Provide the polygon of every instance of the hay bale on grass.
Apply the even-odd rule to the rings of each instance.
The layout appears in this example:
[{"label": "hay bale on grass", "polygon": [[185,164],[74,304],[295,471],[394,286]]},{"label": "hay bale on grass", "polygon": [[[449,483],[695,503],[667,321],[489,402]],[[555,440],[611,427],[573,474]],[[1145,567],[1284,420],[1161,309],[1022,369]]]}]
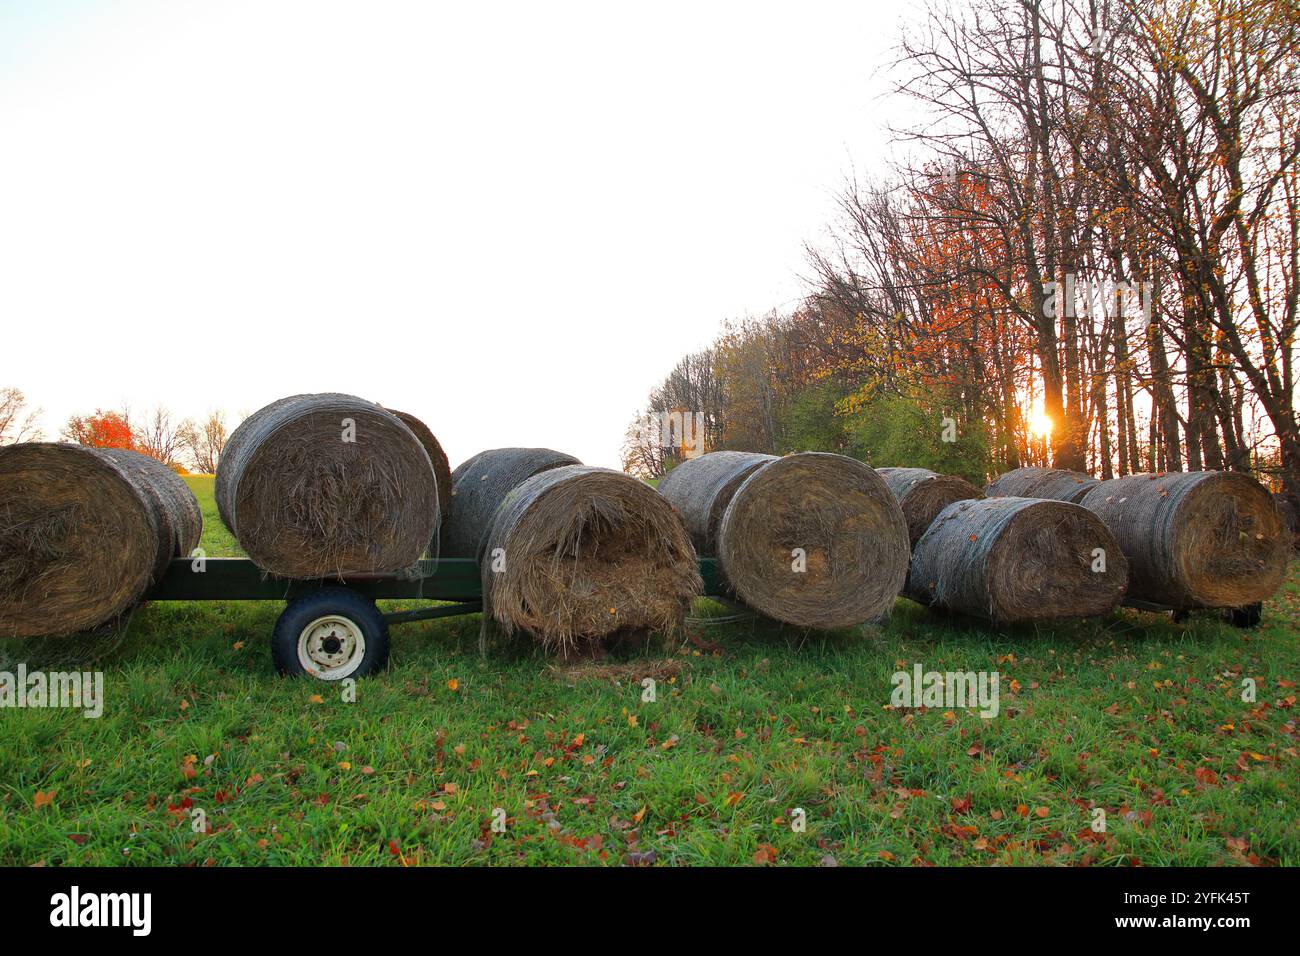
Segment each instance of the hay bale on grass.
[{"label": "hay bale on grass", "polygon": [[544,448],[505,448],[482,451],[459,466],[452,474],[452,504],[447,524],[442,533],[442,554],[449,557],[466,557],[480,559],[497,510],[508,494],[526,480],[546,470],[563,466],[581,464],[574,456]]},{"label": "hay bale on grass", "polygon": [[[663,633],[676,632],[694,597],[703,590],[696,557],[685,529],[666,501],[647,485],[623,473],[577,464],[542,469],[510,490],[496,510],[482,550],[484,610],[509,633],[523,629],[548,649],[571,654],[617,632],[652,630]],[[521,457],[497,456],[497,463],[518,465]]]},{"label": "hay bale on grass", "polygon": [[716,452],[683,462],[660,484],[659,491],[674,505],[698,539],[717,556],[724,578],[739,600],[766,616],[795,625],[827,629],[854,625],[886,615],[905,580],[909,554],[907,527],[900,507],[882,478],[860,461],[834,454],[802,453],[782,457]]},{"label": "hay bale on grass", "polygon": [[910,543],[913,547],[940,512],[950,504],[960,500],[983,499],[984,493],[960,477],[941,474],[922,468],[884,467],[875,470],[883,478],[900,505],[907,523]]},{"label": "hay bale on grass", "polygon": [[1280,585],[1286,573],[1288,546],[1281,517],[1268,491],[1250,476],[1226,471],[1131,475],[1099,483],[1084,499],[1082,505],[1101,518],[1114,534],[1130,565],[1130,597],[1178,609],[1243,607],[1269,598]]},{"label": "hay bale on grass", "polygon": [[1289,537],[1291,553],[1300,553],[1300,509],[1292,499],[1281,493],[1275,493],[1273,497],[1281,519],[1285,535]]},{"label": "hay bale on grass", "polygon": [[[1061,501],[1007,497],[960,501],[946,507],[916,544],[904,594],[919,603],[980,617],[1000,624],[1096,616],[1109,612],[1123,600],[1128,576],[1128,565],[1117,542],[1100,519],[1081,506]],[[1104,570],[1098,570],[1096,552],[1099,547],[1104,553]]]},{"label": "hay bale on grass", "polygon": [[310,579],[351,573],[392,572],[414,565],[426,549],[439,522],[439,503],[433,464],[416,435],[401,420],[378,405],[353,396],[331,393],[292,396],[275,402],[250,416],[231,435],[218,466],[214,491],[221,517],[252,560],[265,570],[284,577]]},{"label": "hay bale on grass", "polygon": [[133,452],[109,451],[68,444],[32,443],[0,447],[0,636],[61,636],[82,632],[114,620],[141,600],[174,556],[187,555],[197,545],[201,532],[201,511],[187,487],[169,468]]},{"label": "hay bale on grass", "polygon": [[986,497],[1016,497],[1058,500],[1079,503],[1086,494],[1100,482],[1084,473],[1061,469],[1053,469],[1034,467],[1024,467],[1004,473],[984,488]]}]

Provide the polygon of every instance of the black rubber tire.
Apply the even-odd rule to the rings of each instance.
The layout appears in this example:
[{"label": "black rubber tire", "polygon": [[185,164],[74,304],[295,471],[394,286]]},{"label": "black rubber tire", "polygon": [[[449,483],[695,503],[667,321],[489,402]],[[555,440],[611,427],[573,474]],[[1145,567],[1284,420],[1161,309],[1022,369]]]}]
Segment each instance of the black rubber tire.
[{"label": "black rubber tire", "polygon": [[1262,603],[1256,603],[1242,607],[1230,609],[1228,613],[1228,620],[1236,628],[1246,629],[1258,627],[1262,620]]},{"label": "black rubber tire", "polygon": [[[376,673],[387,666],[390,647],[388,626],[374,601],[354,590],[344,587],[327,587],[291,601],[279,617],[273,631],[271,645],[273,661],[280,674],[288,676],[308,676],[327,682],[349,678],[356,678]],[[306,671],[298,657],[298,640],[303,630],[314,620],[328,614],[346,618],[360,630],[365,642],[365,649],[360,663],[353,671],[337,678],[324,678]]]}]

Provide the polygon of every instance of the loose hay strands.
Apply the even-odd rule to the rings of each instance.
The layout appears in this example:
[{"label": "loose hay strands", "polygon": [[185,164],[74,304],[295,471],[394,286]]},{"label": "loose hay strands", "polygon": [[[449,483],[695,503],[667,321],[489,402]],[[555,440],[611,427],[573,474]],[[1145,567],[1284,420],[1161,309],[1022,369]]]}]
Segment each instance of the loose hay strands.
[{"label": "loose hay strands", "polygon": [[674,506],[691,537],[694,546],[699,555],[716,556],[718,552],[717,533],[724,512],[736,490],[755,470],[777,459],[772,455],[731,451],[718,451],[682,461],[659,482],[657,490]]},{"label": "loose hay strands", "polygon": [[442,535],[442,554],[451,557],[480,558],[497,509],[512,490],[536,474],[561,466],[581,464],[574,456],[546,448],[505,448],[483,451],[461,464],[452,474],[453,496],[450,517]]},{"label": "loose hay strands", "polygon": [[[906,523],[896,499],[872,468],[854,459],[828,453],[801,453],[778,458],[767,456],[732,457],[715,464],[707,460],[726,453],[712,453],[677,467],[698,472],[670,484],[665,493],[701,534],[717,538],[716,552],[724,579],[740,601],[767,617],[799,626],[826,629],[851,626],[883,617],[891,608],[905,578],[909,553]],[[715,532],[708,530],[720,498],[727,499]]]},{"label": "loose hay strands", "polygon": [[448,457],[438,440],[429,427],[420,419],[409,413],[392,409],[387,410],[409,427],[429,456],[433,466],[437,487],[441,520],[445,524],[450,512],[453,485]]},{"label": "loose hay strands", "polygon": [[1107,524],[1131,564],[1130,597],[1178,609],[1242,607],[1269,598],[1285,578],[1288,545],[1280,516],[1269,492],[1250,476],[1224,471],[1131,475],[1100,483],[1081,503]]},{"label": "loose hay strands", "polygon": [[675,632],[702,586],[695,553],[685,529],[666,501],[646,484],[617,471],[567,464],[539,472],[512,489],[497,510],[483,552],[504,555],[504,568],[488,556],[482,562],[485,611],[509,633],[521,630],[531,634],[547,649],[570,655],[616,633],[634,631]]},{"label": "loose hay strands", "polygon": [[[1120,547],[1102,522],[1085,508],[1068,502],[1010,497],[960,501],[946,507],[916,544],[904,594],[919,603],[981,617],[1000,624],[1096,616],[1109,612],[1123,600],[1129,568]],[[1098,547],[1104,552],[1104,570],[1095,570]]]},{"label": "loose hay strands", "polygon": [[1026,467],[1005,472],[984,488],[987,497],[1018,497],[1057,500],[1079,503],[1086,494],[1100,482],[1096,479],[1083,473],[1062,469],[1052,469],[1032,467]]},{"label": "loose hay strands", "polygon": [[70,444],[32,443],[0,447],[0,636],[63,636],[86,631],[118,618],[142,598],[173,555],[189,552],[197,542],[202,520],[196,503],[181,480],[164,466],[142,465],[134,453],[114,453]]},{"label": "loose hay strands", "polygon": [[221,517],[252,560],[266,571],[290,578],[319,578],[350,573],[393,572],[413,565],[425,551],[439,522],[439,501],[433,465],[416,435],[399,418],[375,404],[353,396],[332,393],[294,396],[274,402],[250,416],[233,433],[220,460],[214,489]]},{"label": "loose hay strands", "polygon": [[983,498],[984,493],[960,477],[940,474],[923,468],[886,467],[876,469],[900,504],[907,522],[910,542],[913,547],[937,516],[950,504],[956,501]]}]

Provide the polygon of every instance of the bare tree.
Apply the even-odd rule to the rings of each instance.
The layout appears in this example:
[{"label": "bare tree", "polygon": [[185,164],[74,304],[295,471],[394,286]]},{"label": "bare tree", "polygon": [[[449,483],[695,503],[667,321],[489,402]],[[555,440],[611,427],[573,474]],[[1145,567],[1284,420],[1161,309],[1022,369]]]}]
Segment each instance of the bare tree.
[{"label": "bare tree", "polygon": [[191,424],[188,419],[176,424],[169,410],[160,404],[146,414],[139,423],[134,424],[133,430],[136,450],[168,465],[178,463],[178,456],[184,445],[183,436]]},{"label": "bare tree", "polygon": [[29,408],[25,397],[22,391],[13,387],[0,388],[0,445],[39,440],[42,434],[37,422],[42,410]]},{"label": "bare tree", "polygon": [[188,455],[190,463],[197,472],[203,474],[214,474],[216,470],[228,436],[224,413],[220,411],[213,411],[198,425],[188,419],[180,431],[181,446]]}]

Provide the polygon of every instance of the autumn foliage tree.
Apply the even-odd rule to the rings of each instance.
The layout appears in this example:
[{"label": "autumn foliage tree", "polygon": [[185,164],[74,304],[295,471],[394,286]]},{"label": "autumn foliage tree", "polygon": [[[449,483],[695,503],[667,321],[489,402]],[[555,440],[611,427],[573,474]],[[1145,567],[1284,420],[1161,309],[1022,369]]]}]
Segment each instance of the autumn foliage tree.
[{"label": "autumn foliage tree", "polygon": [[[808,250],[812,270],[806,300],[790,313],[727,326],[714,347],[723,398],[724,446],[777,452],[795,439],[912,457],[905,465],[947,459],[924,444],[946,418],[970,435],[968,475],[1039,463],[1090,471],[1104,478],[1140,471],[1251,470],[1300,503],[1300,427],[1295,402],[1300,303],[1300,25],[1294,0],[935,0],[899,44],[896,94],[912,106],[898,135],[901,160],[882,180],[846,187],[830,240]],[[925,433],[887,442],[878,423]]]},{"label": "autumn foliage tree", "polygon": [[129,449],[136,449],[136,438],[127,413],[109,410],[96,409],[94,413],[87,415],[74,415],[70,417],[63,431],[63,438],[74,443],[95,447]]}]

